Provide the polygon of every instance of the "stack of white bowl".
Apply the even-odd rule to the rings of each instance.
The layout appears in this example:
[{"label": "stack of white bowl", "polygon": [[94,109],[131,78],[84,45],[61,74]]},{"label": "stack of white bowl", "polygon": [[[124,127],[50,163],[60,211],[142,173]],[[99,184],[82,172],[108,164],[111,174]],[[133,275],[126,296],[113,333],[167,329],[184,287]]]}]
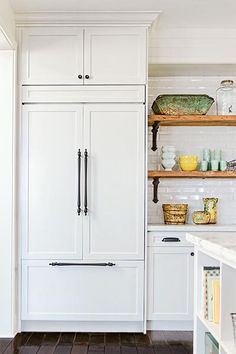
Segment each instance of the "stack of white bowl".
[{"label": "stack of white bowl", "polygon": [[173,146],[162,146],[161,151],[161,164],[166,171],[171,171],[175,165],[176,163],[176,148]]}]

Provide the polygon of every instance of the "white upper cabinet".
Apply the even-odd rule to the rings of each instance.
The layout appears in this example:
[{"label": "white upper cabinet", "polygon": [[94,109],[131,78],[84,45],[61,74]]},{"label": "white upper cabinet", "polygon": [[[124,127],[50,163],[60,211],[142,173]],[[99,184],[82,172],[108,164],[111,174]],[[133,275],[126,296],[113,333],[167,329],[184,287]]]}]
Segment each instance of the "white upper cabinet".
[{"label": "white upper cabinet", "polygon": [[100,28],[91,28],[85,30],[84,72],[85,84],[145,84],[146,66],[146,31],[142,28],[134,28],[130,27],[126,28],[111,28],[104,27]]},{"label": "white upper cabinet", "polygon": [[21,81],[22,84],[34,85],[41,84],[49,84],[53,85],[66,84],[88,85],[99,84],[145,84],[146,80],[146,28],[130,27],[91,27],[87,28],[73,27],[35,27],[33,28],[24,28],[22,32]]},{"label": "white upper cabinet", "polygon": [[[22,36],[22,55],[21,60],[22,84],[74,84],[83,84],[83,29],[70,27],[53,27],[49,28],[45,27],[41,28],[36,27],[23,29]],[[81,79],[79,79],[78,75],[81,75]]]},{"label": "white upper cabinet", "polygon": [[25,105],[23,109],[22,143],[23,141],[22,172],[23,190],[22,194],[24,201],[21,210],[22,216],[23,258],[45,259],[58,258],[82,258],[82,217],[77,215],[78,180],[78,149],[81,148],[82,140],[81,134],[82,106],[78,105],[51,105]]}]

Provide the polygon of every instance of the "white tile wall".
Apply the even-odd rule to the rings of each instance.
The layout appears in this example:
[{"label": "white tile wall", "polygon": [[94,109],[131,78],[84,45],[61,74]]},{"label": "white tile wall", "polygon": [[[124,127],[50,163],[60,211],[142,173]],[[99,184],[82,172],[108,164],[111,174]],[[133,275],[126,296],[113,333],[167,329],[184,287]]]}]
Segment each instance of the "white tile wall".
[{"label": "white tile wall", "polygon": [[[236,179],[182,179],[161,179],[159,186],[159,203],[155,205],[152,201],[153,193],[152,184],[152,180],[149,180],[148,213],[149,217],[148,219],[149,223],[163,223],[162,203],[189,203],[189,211],[188,222],[192,224],[191,217],[192,212],[196,210],[202,210],[202,197],[219,197],[218,210],[218,224],[236,224]],[[175,145],[177,149],[177,154],[196,154],[201,158],[202,148],[213,148],[217,147],[222,149],[224,159],[228,160],[236,158],[236,127],[161,127],[158,136],[158,145]],[[221,80],[226,78],[218,77],[164,77],[152,78],[149,79],[149,107],[150,113],[153,100],[160,94],[169,93],[205,93],[215,98],[215,93]],[[151,128],[149,134],[149,169],[156,169],[158,162],[158,152],[151,151]],[[215,103],[209,112],[215,114]]]}]

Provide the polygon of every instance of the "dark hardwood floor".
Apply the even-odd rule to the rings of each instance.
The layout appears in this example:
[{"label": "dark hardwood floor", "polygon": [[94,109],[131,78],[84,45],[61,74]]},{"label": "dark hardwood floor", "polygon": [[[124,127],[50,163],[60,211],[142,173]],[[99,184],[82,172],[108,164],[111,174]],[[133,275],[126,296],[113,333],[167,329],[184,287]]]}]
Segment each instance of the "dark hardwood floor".
[{"label": "dark hardwood floor", "polygon": [[146,335],[138,333],[135,334],[131,333],[62,333],[23,333],[19,334],[13,339],[0,339],[0,354],[76,354],[125,354],[192,354],[192,332],[158,331],[151,331]]}]

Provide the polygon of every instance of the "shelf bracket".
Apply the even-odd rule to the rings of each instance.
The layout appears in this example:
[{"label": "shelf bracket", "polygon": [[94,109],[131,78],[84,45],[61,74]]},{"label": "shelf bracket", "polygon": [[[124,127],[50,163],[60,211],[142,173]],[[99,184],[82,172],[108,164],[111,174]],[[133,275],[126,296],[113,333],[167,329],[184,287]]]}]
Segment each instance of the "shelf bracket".
[{"label": "shelf bracket", "polygon": [[153,180],[152,185],[153,183],[153,201],[154,203],[158,203],[159,199],[158,201],[158,188],[160,181],[159,177],[155,177]]},{"label": "shelf bracket", "polygon": [[160,122],[156,121],[155,121],[152,126],[152,150],[155,151],[157,150],[157,135],[159,128]]}]

